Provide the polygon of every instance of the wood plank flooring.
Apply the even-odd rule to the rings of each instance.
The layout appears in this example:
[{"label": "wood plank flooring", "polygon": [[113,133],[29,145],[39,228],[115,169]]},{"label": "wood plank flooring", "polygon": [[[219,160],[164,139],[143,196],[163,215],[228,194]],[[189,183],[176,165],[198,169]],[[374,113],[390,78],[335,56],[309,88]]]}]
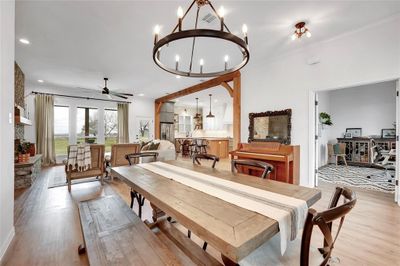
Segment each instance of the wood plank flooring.
[{"label": "wood plank flooring", "polygon": [[[78,201],[95,198],[101,195],[109,195],[116,192],[121,195],[126,202],[130,202],[129,193],[129,188],[119,180],[109,181],[102,187],[99,182],[95,182],[73,185],[71,194],[69,194],[66,186],[48,189],[48,179],[54,175],[64,175],[64,171],[62,166],[43,169],[42,174],[30,189],[16,191],[15,208],[15,223],[16,235],[2,262],[3,265],[89,265],[86,255],[78,255],[77,248],[82,242],[82,237],[77,206]],[[400,265],[400,208],[393,201],[393,195],[384,193],[361,190],[356,190],[358,199],[355,209],[348,215],[334,250],[334,256],[340,258],[340,265]],[[312,207],[318,210],[324,210],[328,204],[334,188],[333,184],[321,183],[319,187],[322,192],[322,199]],[[147,201],[143,210],[143,219],[151,219],[151,210]],[[223,169],[229,169],[229,160],[222,160],[216,167]],[[220,254],[210,246],[206,250],[220,261]],[[192,236],[193,240],[199,245],[204,244],[198,237]],[[318,241],[314,246],[320,244],[321,239],[320,234],[315,234]],[[186,232],[183,227],[176,225],[181,231]]]}]

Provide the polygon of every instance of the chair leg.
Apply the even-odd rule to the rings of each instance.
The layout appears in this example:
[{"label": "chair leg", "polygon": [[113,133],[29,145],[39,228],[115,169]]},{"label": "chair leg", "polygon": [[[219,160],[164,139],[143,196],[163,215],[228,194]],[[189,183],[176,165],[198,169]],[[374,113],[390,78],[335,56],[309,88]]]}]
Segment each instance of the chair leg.
[{"label": "chair leg", "polygon": [[206,242],[204,242],[202,249],[205,251],[207,247],[208,243]]},{"label": "chair leg", "polygon": [[72,179],[68,178],[68,191],[71,192],[71,180]]},{"label": "chair leg", "polygon": [[188,238],[191,238],[191,231],[189,229],[187,234]]},{"label": "chair leg", "polygon": [[343,159],[346,166],[348,166],[347,161],[345,156],[343,156]]},{"label": "chair leg", "polygon": [[104,185],[104,173],[102,173],[100,177],[100,181],[102,186]]}]

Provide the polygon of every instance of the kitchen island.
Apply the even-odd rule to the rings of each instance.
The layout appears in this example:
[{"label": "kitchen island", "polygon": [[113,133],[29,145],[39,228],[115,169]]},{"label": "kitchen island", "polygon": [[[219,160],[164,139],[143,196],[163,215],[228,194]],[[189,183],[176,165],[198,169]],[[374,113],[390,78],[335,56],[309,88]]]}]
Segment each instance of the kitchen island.
[{"label": "kitchen island", "polygon": [[195,139],[203,139],[208,141],[207,149],[207,153],[210,154],[216,155],[220,158],[228,158],[229,154],[229,151],[232,150],[231,144],[232,142],[232,138],[212,137],[200,137],[196,138],[192,137],[186,137],[182,138],[175,138],[175,143],[176,149],[177,151],[181,151],[180,143],[183,143],[183,141],[187,140],[191,141]]}]

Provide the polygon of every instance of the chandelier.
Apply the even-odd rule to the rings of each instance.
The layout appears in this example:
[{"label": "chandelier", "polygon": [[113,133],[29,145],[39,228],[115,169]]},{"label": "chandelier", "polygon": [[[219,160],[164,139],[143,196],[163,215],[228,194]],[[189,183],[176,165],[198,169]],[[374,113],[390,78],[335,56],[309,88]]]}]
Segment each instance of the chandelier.
[{"label": "chandelier", "polygon": [[311,36],[311,34],[309,30],[305,27],[306,23],[304,22],[298,22],[295,26],[296,29],[295,30],[291,37],[292,40],[299,39],[305,34],[309,39]]},{"label": "chandelier", "polygon": [[[217,12],[210,0],[194,0],[185,13],[180,6],[177,11],[178,21],[171,33],[160,39],[160,26],[156,25],[154,32],[153,60],[159,67],[168,72],[180,76],[200,78],[214,77],[233,72],[241,69],[248,63],[250,54],[248,45],[247,28],[245,24],[242,26],[243,38],[237,36],[230,31],[224,21],[225,11],[222,6]],[[226,46],[234,46],[238,48],[238,55],[234,64],[230,62],[231,57],[227,54],[222,54],[220,63],[215,61],[213,67],[205,65],[205,61],[199,51],[196,51],[196,39],[216,40],[222,40]],[[174,55],[175,62],[171,65],[171,55],[167,55],[163,56],[163,51],[180,41],[189,46],[190,52],[186,57],[188,64],[185,65],[181,63],[182,57],[178,54]],[[218,18],[218,29],[204,28],[199,28],[199,18],[200,8],[208,6],[215,17]],[[184,29],[184,22],[189,12],[196,3],[197,6],[194,27],[190,29]],[[206,50],[211,51],[216,49],[210,43]],[[199,59],[198,64],[194,62],[195,58]]]}]

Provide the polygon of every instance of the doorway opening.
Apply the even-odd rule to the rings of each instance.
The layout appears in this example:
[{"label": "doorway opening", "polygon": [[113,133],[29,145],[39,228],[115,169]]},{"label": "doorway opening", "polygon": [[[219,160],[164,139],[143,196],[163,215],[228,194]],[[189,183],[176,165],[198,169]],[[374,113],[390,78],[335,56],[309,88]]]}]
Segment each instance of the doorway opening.
[{"label": "doorway opening", "polygon": [[359,189],[393,194],[396,202],[398,198],[398,176],[397,171],[398,167],[398,148],[398,110],[398,81],[394,80],[371,84],[324,91],[317,91],[313,93],[315,105],[313,110],[315,122],[313,126],[314,143],[313,147],[314,155],[314,182],[317,186],[321,182],[353,187]]}]

